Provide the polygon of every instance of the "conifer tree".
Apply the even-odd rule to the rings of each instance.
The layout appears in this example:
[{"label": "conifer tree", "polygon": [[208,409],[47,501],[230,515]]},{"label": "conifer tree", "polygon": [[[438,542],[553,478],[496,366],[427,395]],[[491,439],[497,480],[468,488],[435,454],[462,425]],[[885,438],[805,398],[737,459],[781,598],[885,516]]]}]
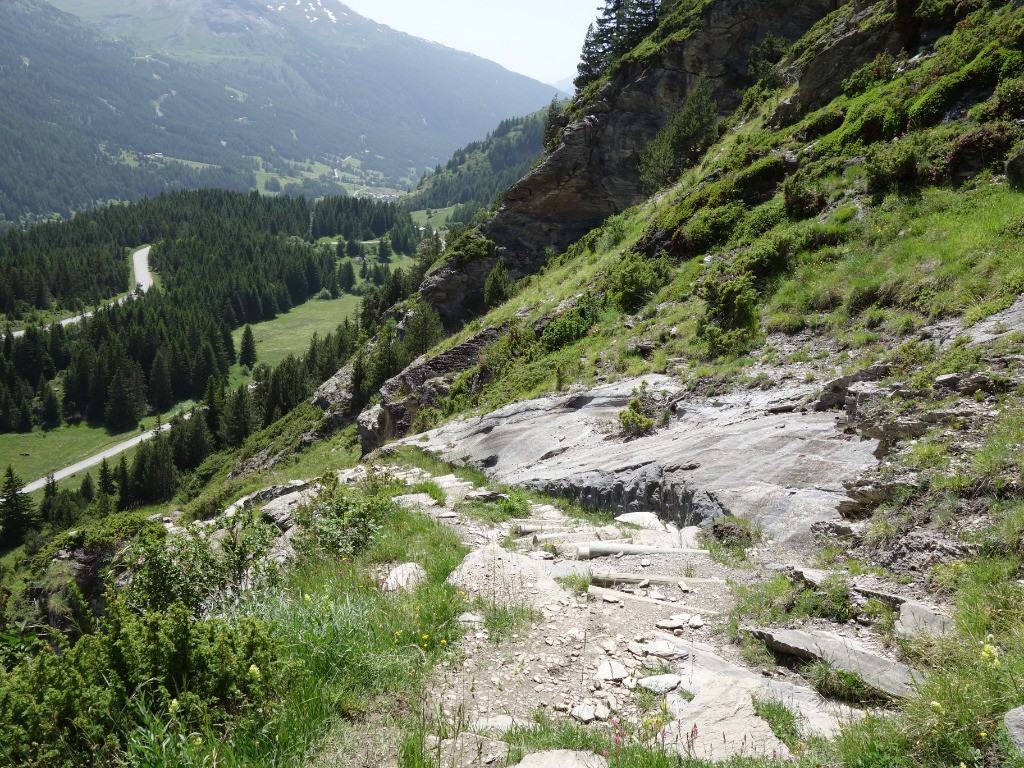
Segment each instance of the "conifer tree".
[{"label": "conifer tree", "polygon": [[166,348],[161,346],[156,353],[151,368],[149,380],[149,401],[158,412],[162,412],[168,410],[174,402],[170,368]]},{"label": "conifer tree", "polygon": [[90,472],[85,474],[79,488],[79,494],[86,503],[90,503],[94,500],[96,493],[95,485]]},{"label": "conifer tree", "polygon": [[42,399],[42,410],[41,419],[44,430],[50,430],[56,428],[60,423],[60,406],[55,393],[51,385],[47,382],[43,388]]},{"label": "conifer tree", "polygon": [[26,532],[37,527],[36,511],[32,502],[26,495],[21,493],[22,481],[15,473],[12,466],[8,464],[0,496],[0,545],[0,550],[7,550],[18,546],[23,543]]},{"label": "conifer tree", "polygon": [[352,291],[355,286],[356,280],[355,272],[351,261],[347,260],[340,265],[339,270],[339,286],[342,291],[347,293]]},{"label": "conifer tree", "polygon": [[100,495],[112,496],[116,489],[115,479],[113,473],[110,468],[105,456],[101,461],[98,477],[98,484]]},{"label": "conifer tree", "polygon": [[106,428],[116,433],[133,429],[138,425],[139,411],[135,390],[130,375],[123,369],[119,369],[111,382],[104,415]]},{"label": "conifer tree", "polygon": [[484,292],[484,301],[487,308],[493,308],[507,301],[514,294],[514,284],[503,261],[500,257],[485,281]]},{"label": "conifer tree", "polygon": [[251,326],[247,324],[244,329],[241,341],[239,357],[239,362],[241,365],[252,369],[257,360],[257,350],[253,332]]}]

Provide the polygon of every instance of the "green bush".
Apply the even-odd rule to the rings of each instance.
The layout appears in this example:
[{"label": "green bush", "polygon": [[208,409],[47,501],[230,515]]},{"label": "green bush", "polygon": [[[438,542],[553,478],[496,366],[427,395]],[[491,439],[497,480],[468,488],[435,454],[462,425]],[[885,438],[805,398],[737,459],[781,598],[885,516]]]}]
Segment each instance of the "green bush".
[{"label": "green bush", "polygon": [[554,352],[585,337],[588,331],[597,321],[603,308],[603,299],[588,294],[579,298],[575,306],[565,314],[555,317],[545,326],[540,339],[540,346],[547,352]]},{"label": "green bush", "polygon": [[825,207],[826,201],[822,191],[804,174],[798,173],[785,179],[783,187],[783,196],[786,213],[795,220],[802,220],[816,215]]},{"label": "green bush", "polygon": [[865,167],[868,191],[874,194],[882,194],[892,191],[907,193],[915,189],[919,181],[918,172],[919,155],[917,149],[908,139],[890,143],[875,145],[869,150]]},{"label": "green bush", "polygon": [[720,207],[700,210],[676,235],[673,240],[675,248],[687,258],[705,254],[712,248],[728,240],[731,236],[734,228],[747,211],[740,202]]},{"label": "green bush", "polygon": [[191,610],[179,604],[163,612],[151,612],[141,616],[114,600],[101,634],[87,636],[73,647],[42,651],[0,675],[0,744],[5,758],[13,765],[33,765],[72,768],[108,764],[124,747],[126,736],[151,712],[177,719],[192,729],[209,724],[225,725],[268,704],[285,681],[288,672],[278,660],[279,652],[265,624],[254,620],[194,619]]},{"label": "green bush", "polygon": [[631,314],[638,310],[659,290],[668,283],[671,272],[668,261],[663,258],[652,259],[630,251],[607,274],[604,281],[608,296],[612,303],[624,312]]},{"label": "green bush", "polygon": [[1024,117],[1024,78],[1014,78],[1000,82],[995,91],[995,95],[1000,112],[1009,117],[1015,118]]},{"label": "green bush", "polygon": [[897,72],[897,62],[889,52],[885,51],[878,56],[874,60],[857,71],[843,82],[843,87],[846,94],[852,96],[862,93],[877,84],[888,82],[893,79]]},{"label": "green bush", "polygon": [[639,398],[632,398],[625,409],[618,414],[622,433],[628,437],[633,437],[649,433],[654,427],[654,418],[645,414],[643,404]]}]

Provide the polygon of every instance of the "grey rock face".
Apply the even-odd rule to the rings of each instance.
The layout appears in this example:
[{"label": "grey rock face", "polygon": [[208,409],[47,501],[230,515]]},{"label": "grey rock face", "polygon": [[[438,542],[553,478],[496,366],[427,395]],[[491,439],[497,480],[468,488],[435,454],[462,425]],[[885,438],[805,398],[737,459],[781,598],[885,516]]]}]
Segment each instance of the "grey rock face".
[{"label": "grey rock face", "polygon": [[397,376],[384,383],[380,390],[381,403],[363,411],[357,421],[362,451],[367,453],[396,438],[404,436],[410,431],[417,412],[424,407],[436,407],[448,390],[446,382],[452,377],[476,365],[483,350],[506,333],[505,328],[487,328],[463,343],[433,358],[416,360]]},{"label": "grey rock face", "polygon": [[894,698],[906,698],[914,694],[914,674],[912,668],[868,651],[852,641],[838,636],[815,631],[751,628],[750,634],[762,640],[775,651],[800,658],[825,661],[837,669],[858,675],[868,686]]},{"label": "grey rock face", "polygon": [[849,3],[844,11],[844,16],[829,30],[824,33],[810,56],[804,55],[802,62],[793,73],[800,80],[796,93],[780,105],[773,118],[775,125],[789,125],[805,115],[827,104],[842,93],[843,81],[885,51],[894,56],[906,47],[907,43],[891,24],[873,24],[870,16],[879,16],[888,11],[888,7],[869,3]]},{"label": "grey rock face", "polygon": [[[848,499],[842,483],[858,477],[874,463],[871,441],[843,441],[830,414],[807,413],[799,415],[768,413],[768,406],[782,396],[811,394],[809,389],[770,393],[743,392],[710,402],[685,402],[675,420],[648,436],[627,441],[614,434],[619,410],[625,408],[637,381],[604,386],[583,395],[547,398],[514,404],[486,416],[449,424],[416,438],[416,445],[441,452],[445,459],[483,466],[495,480],[570,498],[586,506],[624,512],[651,512],[682,527],[702,523],[727,511],[759,520],[766,535],[779,541],[805,535],[809,540],[812,523],[837,519],[836,505]],[[646,377],[653,389],[676,387],[670,379],[654,376]]]},{"label": "grey rock face", "polygon": [[1004,723],[1012,743],[1019,752],[1024,756],[1024,707],[1019,707],[1007,713],[1004,718]]},{"label": "grey rock face", "polygon": [[420,293],[450,322],[466,318],[482,306],[483,284],[498,258],[502,258],[514,278],[537,272],[544,264],[548,247],[560,252],[612,215],[640,202],[645,196],[638,169],[640,157],[647,144],[683,105],[702,71],[707,73],[722,110],[737,106],[740,91],[750,84],[747,70],[749,49],[771,32],[794,41],[819,20],[843,4],[840,0],[715,0],[706,6],[693,34],[687,40],[666,46],[653,60],[630,63],[617,70],[586,110],[563,129],[560,144],[536,169],[506,192],[501,209],[483,228],[483,235],[498,244],[493,254],[464,265],[444,265],[428,276]]}]

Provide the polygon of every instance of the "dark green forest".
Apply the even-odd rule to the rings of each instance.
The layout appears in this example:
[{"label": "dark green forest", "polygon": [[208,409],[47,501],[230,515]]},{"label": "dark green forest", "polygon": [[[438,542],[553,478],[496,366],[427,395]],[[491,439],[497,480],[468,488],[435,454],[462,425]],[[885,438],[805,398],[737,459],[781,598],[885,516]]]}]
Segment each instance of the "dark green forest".
[{"label": "dark green forest", "polygon": [[[164,411],[179,401],[208,397],[210,381],[222,382],[237,356],[230,331],[243,325],[271,319],[323,291],[332,296],[357,288],[351,261],[338,262],[346,240],[335,246],[312,243],[313,235],[345,227],[355,239],[384,237],[393,249],[407,254],[417,247],[410,215],[393,203],[329,197],[312,206],[305,199],[207,190],[172,193],[130,205],[117,205],[77,216],[73,221],[45,224],[0,237],[0,294],[14,310],[47,306],[56,295],[64,306],[81,305],[127,284],[126,247],[152,241],[151,264],[160,274],[163,286],[122,305],[109,307],[75,326],[29,327],[21,338],[6,332],[0,352],[0,431],[23,431],[85,421],[117,432],[134,428],[143,413]],[[413,290],[412,277],[377,264],[370,270],[364,260],[361,290],[373,312],[362,313],[373,322],[380,303],[405,297]],[[294,405],[276,399],[260,408],[268,418]],[[277,386],[275,390],[285,400],[307,388]],[[333,366],[351,339],[330,359]]]}]

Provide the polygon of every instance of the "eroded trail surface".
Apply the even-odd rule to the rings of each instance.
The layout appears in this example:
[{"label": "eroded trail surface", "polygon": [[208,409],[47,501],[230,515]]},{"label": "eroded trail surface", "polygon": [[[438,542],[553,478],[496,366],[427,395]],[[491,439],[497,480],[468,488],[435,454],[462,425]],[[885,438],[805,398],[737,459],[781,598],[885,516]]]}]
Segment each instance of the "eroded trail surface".
[{"label": "eroded trail surface", "polygon": [[[531,504],[529,517],[493,524],[472,516],[472,503],[495,502],[501,495],[450,475],[435,478],[416,468],[400,468],[396,474],[411,484],[430,479],[446,492],[444,507],[425,494],[401,496],[398,501],[454,528],[471,551],[451,579],[475,608],[459,617],[468,626],[463,657],[438,669],[431,698],[438,737],[431,738],[432,753],[440,766],[506,765],[509,747],[502,737],[512,728],[531,725],[538,713],[613,732],[628,725],[631,734],[648,732],[653,742],[678,753],[719,760],[735,755],[787,756],[791,752],[755,710],[755,701],[780,702],[796,714],[801,737],[833,735],[859,711],[820,695],[788,665],[765,669],[747,665],[727,630],[734,601],[731,584],[749,585],[763,580],[780,568],[765,550],[751,551],[749,560],[732,566],[718,562],[700,545],[697,528],[679,528],[650,514],[629,514],[610,524],[569,517],[552,504]],[[819,622],[803,626],[804,649],[788,652],[806,658],[824,658],[837,667],[851,669],[884,688],[911,684],[913,672],[896,661],[869,629],[853,623],[837,625]],[[484,624],[486,613],[530,615],[497,635]],[[800,578],[824,580],[826,573],[796,566]],[[900,587],[874,584],[863,587],[883,594]]]}]

